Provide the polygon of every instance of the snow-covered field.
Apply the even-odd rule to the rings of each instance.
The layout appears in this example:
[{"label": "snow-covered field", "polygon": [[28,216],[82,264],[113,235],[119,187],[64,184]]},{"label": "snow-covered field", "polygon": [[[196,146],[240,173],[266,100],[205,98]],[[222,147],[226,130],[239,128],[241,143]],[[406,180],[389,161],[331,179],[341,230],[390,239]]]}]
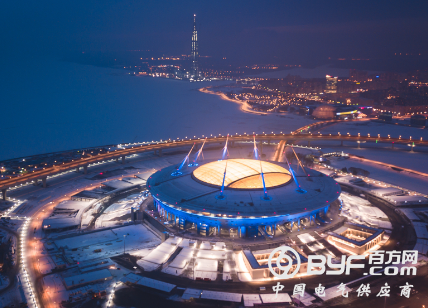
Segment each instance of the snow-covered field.
[{"label": "snow-covered field", "polygon": [[[428,173],[428,148],[415,146],[415,152],[411,152],[409,146],[405,145],[396,145],[392,150],[392,145],[381,143],[362,143],[360,149],[356,142],[344,142],[344,146],[340,146],[340,143],[336,141],[326,141],[322,142],[312,142],[311,146],[318,146],[327,151],[333,150],[360,156],[364,158],[418,171]],[[428,194],[428,177],[426,177],[403,171],[398,171],[388,167],[365,161],[361,161],[356,158],[347,159],[329,158],[332,166],[336,168],[351,167],[361,168],[370,172],[370,178],[375,179],[422,193]],[[323,134],[328,134],[337,135],[338,133],[345,134],[349,133],[355,135],[359,133],[363,136],[367,136],[368,132],[372,136],[376,136],[379,134],[383,137],[391,136],[396,137],[419,139],[428,140],[428,130],[424,129],[386,124],[367,121],[361,122],[343,122],[320,129]]]},{"label": "snow-covered field", "polygon": [[344,192],[341,193],[341,198],[343,202],[342,211],[341,215],[346,217],[352,222],[360,224],[363,224],[389,230],[392,230],[392,225],[388,218],[388,216],[378,208],[373,206],[366,200],[362,198]]},{"label": "snow-covered field", "polygon": [[412,169],[423,172],[428,173],[428,153],[424,152],[413,152],[395,149],[393,150],[390,148],[386,149],[382,148],[377,149],[373,148],[341,148],[337,147],[336,149],[342,150],[347,153],[355,155],[361,156],[367,159],[378,161],[394,165],[405,168]]},{"label": "snow-covered field", "polygon": [[[152,247],[159,245],[161,243],[160,239],[156,236],[147,228],[144,225],[139,224],[118,228],[75,236],[55,241],[55,245],[58,247],[66,247],[68,256],[74,260],[79,262],[103,257],[111,257],[123,253],[124,247],[125,247],[126,252],[131,253],[140,249]],[[100,248],[101,252],[94,252]],[[72,249],[77,249],[76,251],[72,251]]]},{"label": "snow-covered field", "polygon": [[335,168],[341,169],[345,167],[347,168],[354,167],[363,169],[369,171],[370,173],[369,177],[378,180],[424,194],[428,194],[428,177],[426,177],[403,171],[396,171],[388,167],[381,166],[374,163],[364,162],[353,159],[344,159],[330,158],[331,165]]}]

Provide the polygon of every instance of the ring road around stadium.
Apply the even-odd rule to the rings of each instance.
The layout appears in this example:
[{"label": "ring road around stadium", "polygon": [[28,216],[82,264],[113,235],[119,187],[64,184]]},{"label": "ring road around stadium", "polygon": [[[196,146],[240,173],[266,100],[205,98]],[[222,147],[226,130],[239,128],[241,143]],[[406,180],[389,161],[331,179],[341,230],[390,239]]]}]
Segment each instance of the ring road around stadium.
[{"label": "ring road around stadium", "polygon": [[262,161],[254,159],[228,159],[224,160],[204,162],[195,167],[186,166],[177,173],[177,166],[170,166],[155,173],[148,179],[147,186],[153,196],[155,205],[160,214],[167,220],[181,229],[186,229],[193,226],[200,235],[218,235],[227,232],[231,235],[242,237],[255,237],[261,230],[274,237],[277,226],[293,228],[293,224],[299,226],[302,221],[311,224],[317,219],[322,221],[329,208],[331,203],[338,199],[341,191],[340,187],[334,179],[314,170],[306,168],[289,167],[287,164]]}]

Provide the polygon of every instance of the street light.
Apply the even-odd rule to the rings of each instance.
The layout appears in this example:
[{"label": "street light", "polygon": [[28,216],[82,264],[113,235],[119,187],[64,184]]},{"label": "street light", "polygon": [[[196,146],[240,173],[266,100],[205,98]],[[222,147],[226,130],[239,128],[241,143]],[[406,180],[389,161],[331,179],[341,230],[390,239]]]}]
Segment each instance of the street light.
[{"label": "street light", "polygon": [[123,235],[124,239],[124,256],[125,254],[125,239],[127,235]]}]

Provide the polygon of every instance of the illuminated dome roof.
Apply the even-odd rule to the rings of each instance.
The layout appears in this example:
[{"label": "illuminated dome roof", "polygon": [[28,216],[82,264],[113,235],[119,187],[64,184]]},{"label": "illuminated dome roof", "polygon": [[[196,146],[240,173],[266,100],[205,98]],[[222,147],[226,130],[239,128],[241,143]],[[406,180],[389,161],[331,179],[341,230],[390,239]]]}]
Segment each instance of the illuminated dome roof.
[{"label": "illuminated dome roof", "polygon": [[255,189],[264,188],[260,174],[262,165],[266,187],[274,187],[286,184],[291,178],[289,171],[282,167],[275,164],[263,161],[247,159],[227,159],[229,160],[216,161],[205,164],[199,167],[193,171],[193,176],[200,181],[211,185],[220,186],[222,185],[223,178],[226,165],[227,164],[225,183],[225,187],[236,189]]}]

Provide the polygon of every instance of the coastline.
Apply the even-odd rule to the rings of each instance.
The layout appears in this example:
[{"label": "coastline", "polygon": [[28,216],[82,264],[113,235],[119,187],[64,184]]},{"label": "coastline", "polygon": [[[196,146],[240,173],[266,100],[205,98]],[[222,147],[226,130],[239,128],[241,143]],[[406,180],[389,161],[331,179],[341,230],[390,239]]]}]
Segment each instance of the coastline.
[{"label": "coastline", "polygon": [[245,113],[249,113],[261,115],[267,115],[268,113],[253,110],[247,102],[229,98],[227,95],[221,92],[215,92],[211,90],[208,89],[211,87],[204,87],[199,89],[200,92],[218,96],[219,97],[224,100],[230,101],[240,105],[240,110],[244,112]]}]

